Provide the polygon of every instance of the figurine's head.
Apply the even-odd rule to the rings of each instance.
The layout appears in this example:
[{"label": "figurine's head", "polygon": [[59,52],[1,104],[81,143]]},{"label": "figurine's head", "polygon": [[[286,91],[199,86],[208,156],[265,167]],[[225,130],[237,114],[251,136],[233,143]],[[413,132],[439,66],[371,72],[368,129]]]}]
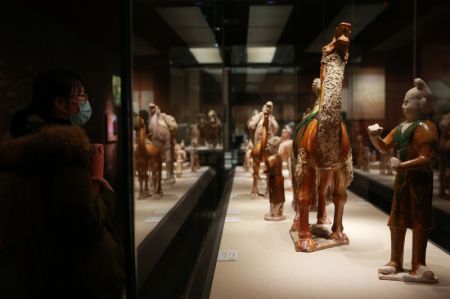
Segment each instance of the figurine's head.
[{"label": "figurine's head", "polygon": [[277,154],[282,140],[281,139],[281,138],[277,136],[273,136],[275,137],[270,138],[267,143],[267,151],[269,155]]},{"label": "figurine's head", "polygon": [[273,103],[270,101],[269,101],[265,103],[263,107],[263,113],[266,113],[271,114],[273,110]]},{"label": "figurine's head", "polygon": [[210,110],[208,113],[208,118],[209,122],[213,123],[217,122],[217,115],[215,111],[216,110]]},{"label": "figurine's head", "polygon": [[321,86],[321,82],[320,78],[315,78],[312,83],[312,89],[314,96],[315,99],[318,99],[320,96]]},{"label": "figurine's head", "polygon": [[290,127],[291,126],[286,125],[283,129],[281,135],[281,139],[284,140],[282,141],[287,140],[291,138],[292,130]]},{"label": "figurine's head", "polygon": [[405,95],[404,101],[402,107],[403,113],[407,121],[413,121],[421,119],[426,118],[428,114],[431,110],[431,106],[432,94],[429,88],[425,82],[419,78],[415,78],[414,83],[415,87],[407,91]]},{"label": "figurine's head", "polygon": [[198,113],[197,116],[197,123],[201,125],[204,125],[206,122],[206,117],[204,113]]},{"label": "figurine's head", "polygon": [[152,116],[157,112],[157,105],[156,107],[155,102],[154,104],[153,102],[149,104],[148,107],[151,117]]}]

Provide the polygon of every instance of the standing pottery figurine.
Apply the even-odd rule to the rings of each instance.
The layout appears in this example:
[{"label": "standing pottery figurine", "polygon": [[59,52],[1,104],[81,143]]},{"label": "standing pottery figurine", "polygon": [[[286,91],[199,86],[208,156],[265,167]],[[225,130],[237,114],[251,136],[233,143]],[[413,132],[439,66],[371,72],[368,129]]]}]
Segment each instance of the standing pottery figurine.
[{"label": "standing pottery figurine", "polygon": [[181,178],[182,176],[183,164],[186,159],[186,153],[182,145],[177,143],[175,146],[176,163],[175,172],[177,178]]},{"label": "standing pottery figurine", "polygon": [[166,170],[167,181],[175,183],[173,164],[174,165],[175,154],[174,147],[174,137],[176,132],[178,128],[178,125],[174,117],[165,113],[162,113],[158,106],[151,102],[148,106],[150,114],[149,125],[149,130],[148,134],[149,138],[154,145],[160,148],[162,154],[163,160],[166,164],[167,172]]},{"label": "standing pottery figurine", "polygon": [[251,152],[253,173],[253,185],[251,193],[251,197],[255,198],[259,195],[265,196],[268,190],[268,186],[266,183],[266,190],[265,194],[258,193],[258,182],[260,177],[259,172],[260,168],[260,164],[265,161],[265,148],[267,144],[268,139],[275,135],[278,130],[278,125],[275,119],[272,114],[273,108],[273,103],[269,100],[263,107],[262,112],[252,118],[249,123],[249,129],[251,133],[253,140],[253,147]]},{"label": "standing pottery figurine", "polygon": [[[434,274],[426,265],[426,250],[429,233],[433,227],[432,208],[433,184],[433,172],[431,166],[431,157],[433,149],[437,142],[437,127],[427,118],[431,108],[431,92],[426,83],[421,78],[415,78],[414,83],[415,87],[406,92],[402,108],[406,120],[393,129],[383,140],[379,137],[384,129],[377,124],[368,127],[370,140],[377,150],[383,153],[394,147],[398,150],[400,160],[393,156],[390,161],[393,169],[397,171],[394,186],[394,193],[388,225],[391,233],[391,257],[389,262],[378,270],[380,279],[399,280],[411,282],[434,283],[439,281]],[[409,272],[404,272],[403,265],[403,257],[406,228],[411,228],[413,232],[412,268]]]},{"label": "standing pottery figurine", "polygon": [[292,141],[291,137],[292,133],[292,130],[290,126],[286,125],[281,134],[281,143],[279,147],[279,152],[278,152],[282,158],[283,162],[286,162],[287,164],[288,171],[290,180],[292,177],[291,170],[291,166],[292,160],[291,162],[292,148]]},{"label": "standing pottery figurine", "polygon": [[207,117],[206,132],[206,140],[208,147],[212,148],[216,148],[216,147],[221,145],[222,141],[221,140],[222,134],[221,136],[222,130],[222,124],[215,110],[210,110],[208,113]]},{"label": "standing pottery figurine", "polygon": [[280,137],[275,136],[270,139],[267,144],[266,149],[266,157],[265,162],[266,168],[266,172],[268,176],[269,194],[270,208],[270,212],[265,215],[264,219],[271,221],[279,221],[287,219],[283,214],[283,208],[285,200],[284,185],[284,177],[282,174],[282,165],[283,161],[281,156],[278,152],[281,141]]}]

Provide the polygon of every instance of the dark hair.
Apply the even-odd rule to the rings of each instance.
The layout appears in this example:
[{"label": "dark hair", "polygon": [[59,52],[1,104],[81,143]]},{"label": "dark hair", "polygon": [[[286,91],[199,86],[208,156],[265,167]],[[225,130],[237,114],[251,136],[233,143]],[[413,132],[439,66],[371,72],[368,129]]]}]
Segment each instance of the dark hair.
[{"label": "dark hair", "polygon": [[53,102],[56,97],[64,97],[69,98],[74,86],[79,85],[83,86],[84,84],[82,78],[78,75],[72,72],[65,70],[52,70],[38,75],[33,82],[32,100],[28,106],[16,112],[13,116],[10,126],[10,132],[13,137],[19,136],[26,133],[27,122],[29,117],[35,113],[47,121],[51,116],[53,106]]}]

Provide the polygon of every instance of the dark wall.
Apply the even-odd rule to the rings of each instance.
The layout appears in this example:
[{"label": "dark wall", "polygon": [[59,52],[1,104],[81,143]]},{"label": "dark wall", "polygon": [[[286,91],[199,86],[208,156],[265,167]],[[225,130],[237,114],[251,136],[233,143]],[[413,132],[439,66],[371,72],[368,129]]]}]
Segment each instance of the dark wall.
[{"label": "dark wall", "polygon": [[[108,42],[104,42],[104,36],[109,36],[119,32],[118,23],[114,22],[108,26],[102,19],[111,13],[94,18],[88,7],[81,5],[89,1],[64,1],[64,7],[56,6],[56,1],[41,1],[37,4],[32,1],[18,1],[14,4],[2,4],[0,11],[0,34],[1,38],[0,57],[0,137],[7,133],[12,114],[17,110],[25,106],[30,102],[32,80],[39,73],[56,68],[64,68],[80,74],[84,78],[93,112],[91,119],[85,127],[86,131],[92,142],[105,143],[105,113],[114,111],[112,96],[112,74],[120,75],[120,66],[119,51],[117,45],[114,41],[117,37]],[[106,177],[115,182],[116,157],[114,144],[109,144],[107,149]],[[109,5],[109,1],[97,1]],[[90,32],[85,31],[87,26],[91,28]],[[104,5],[109,10],[110,6]],[[97,41],[95,36],[99,37]]]}]

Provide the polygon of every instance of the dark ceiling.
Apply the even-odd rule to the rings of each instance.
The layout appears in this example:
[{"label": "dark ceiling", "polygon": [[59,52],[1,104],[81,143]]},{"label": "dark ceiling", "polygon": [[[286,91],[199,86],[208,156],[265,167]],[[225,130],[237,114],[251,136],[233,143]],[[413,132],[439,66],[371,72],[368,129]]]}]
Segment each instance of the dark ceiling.
[{"label": "dark ceiling", "polygon": [[[248,66],[245,57],[245,47],[248,42],[249,15],[252,7],[261,6],[269,7],[290,6],[291,10],[283,28],[275,43],[278,48],[273,60],[269,65],[295,66],[306,70],[317,65],[321,53],[308,51],[308,47],[322,45],[331,39],[330,27],[334,28],[336,20],[346,12],[350,19],[344,21],[355,21],[360,28],[352,42],[352,49],[355,58],[375,50],[387,52],[411,45],[412,35],[413,5],[414,1],[408,0],[336,0],[266,1],[237,0],[219,1],[169,1],[133,0],[133,24],[135,33],[158,50],[159,54],[165,56],[175,65],[189,67],[198,64],[188,49],[189,45],[156,9],[169,8],[198,7],[213,34],[225,65],[230,66]],[[447,23],[450,7],[445,1],[416,0],[418,22],[432,13],[434,17],[428,17],[427,26],[442,28],[442,23]]]}]

